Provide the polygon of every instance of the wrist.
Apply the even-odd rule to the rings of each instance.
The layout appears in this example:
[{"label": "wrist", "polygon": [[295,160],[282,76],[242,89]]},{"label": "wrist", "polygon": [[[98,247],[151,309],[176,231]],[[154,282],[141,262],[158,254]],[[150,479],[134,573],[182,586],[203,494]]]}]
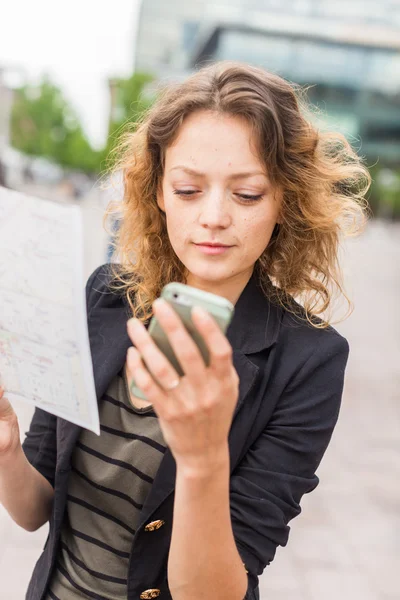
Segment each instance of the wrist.
[{"label": "wrist", "polygon": [[207,453],[207,456],[185,457],[185,459],[177,460],[177,478],[195,481],[203,481],[211,479],[215,477],[220,477],[227,473],[229,474],[230,464],[229,447],[227,443],[226,446],[220,448],[215,451]]},{"label": "wrist", "polygon": [[18,436],[18,439],[8,448],[0,453],[0,469],[5,470],[12,469],[21,459],[24,454],[22,445]]}]

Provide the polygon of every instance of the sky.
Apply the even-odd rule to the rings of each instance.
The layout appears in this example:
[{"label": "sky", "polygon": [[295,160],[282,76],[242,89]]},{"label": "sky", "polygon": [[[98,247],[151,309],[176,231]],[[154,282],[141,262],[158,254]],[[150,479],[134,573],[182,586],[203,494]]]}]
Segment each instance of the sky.
[{"label": "sky", "polygon": [[111,2],[98,0],[69,0],[65,3],[52,0],[5,0],[0,11],[0,67],[6,68],[9,82],[14,84],[24,77],[35,80],[46,72],[63,90],[65,95],[75,109],[92,144],[99,148],[105,142],[109,105],[107,78],[111,76],[126,76],[132,74],[134,59],[134,41],[139,0],[115,0]]}]

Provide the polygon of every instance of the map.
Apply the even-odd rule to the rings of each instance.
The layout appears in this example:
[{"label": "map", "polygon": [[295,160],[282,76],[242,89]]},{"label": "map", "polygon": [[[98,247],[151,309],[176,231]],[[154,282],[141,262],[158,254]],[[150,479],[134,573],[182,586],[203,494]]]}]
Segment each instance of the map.
[{"label": "map", "polygon": [[11,403],[16,399],[25,401],[99,434],[99,418],[87,327],[85,283],[83,268],[83,231],[80,208],[75,205],[61,204],[31,197],[0,187],[0,380]]}]

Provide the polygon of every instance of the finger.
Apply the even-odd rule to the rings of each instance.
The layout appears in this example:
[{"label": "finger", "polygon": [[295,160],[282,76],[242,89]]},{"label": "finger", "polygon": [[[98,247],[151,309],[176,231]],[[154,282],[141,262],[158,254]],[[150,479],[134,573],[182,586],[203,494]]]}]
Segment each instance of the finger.
[{"label": "finger", "polygon": [[132,320],[128,321],[128,330],[135,345],[151,373],[156,380],[163,387],[168,387],[174,382],[179,379],[177,372],[165,356],[157,346],[144,326],[139,320]]},{"label": "finger", "polygon": [[230,372],[232,368],[232,348],[228,340],[221,330],[213,317],[203,309],[197,306],[192,309],[192,318],[195,325],[199,332],[202,336],[208,348],[210,357],[210,368],[216,371],[220,374],[226,374]]},{"label": "finger", "polygon": [[153,304],[154,313],[157,317],[162,328],[165,332],[176,356],[185,374],[193,381],[204,382],[205,372],[206,366],[202,356],[197,346],[189,334],[175,310],[163,299],[158,299]]},{"label": "finger", "polygon": [[0,388],[0,418],[5,418],[10,416],[14,414],[14,410],[8,399],[4,396],[4,392],[5,392],[4,388]]},{"label": "finger", "polygon": [[131,373],[132,373],[135,383],[142,391],[148,400],[157,407],[161,398],[165,401],[166,399],[165,394],[158,384],[154,380],[148,370],[145,366],[138,350],[133,347],[129,347],[127,356],[128,368]]}]

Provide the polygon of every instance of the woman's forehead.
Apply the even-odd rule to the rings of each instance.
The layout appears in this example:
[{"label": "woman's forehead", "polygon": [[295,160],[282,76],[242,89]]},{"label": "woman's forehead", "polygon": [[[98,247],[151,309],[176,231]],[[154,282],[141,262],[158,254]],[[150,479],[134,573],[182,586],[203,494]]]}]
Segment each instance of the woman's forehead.
[{"label": "woman's forehead", "polygon": [[200,176],[214,167],[229,169],[235,173],[256,173],[265,174],[265,166],[256,152],[257,140],[251,127],[244,119],[240,119],[231,115],[217,115],[205,112],[192,114],[182,125],[174,141],[165,151],[166,172],[184,170],[188,174]]}]

